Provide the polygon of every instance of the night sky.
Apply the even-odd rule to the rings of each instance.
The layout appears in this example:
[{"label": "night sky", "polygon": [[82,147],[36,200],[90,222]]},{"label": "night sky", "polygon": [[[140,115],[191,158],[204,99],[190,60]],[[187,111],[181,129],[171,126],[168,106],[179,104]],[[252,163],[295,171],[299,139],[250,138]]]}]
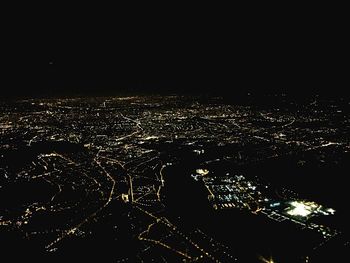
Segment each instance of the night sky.
[{"label": "night sky", "polygon": [[342,28],[342,22],[317,19],[301,20],[294,15],[283,20],[283,14],[278,17],[260,17],[254,21],[250,17],[220,16],[212,17],[208,14],[184,21],[180,15],[167,18],[167,13],[155,18],[151,16],[120,18],[110,18],[97,22],[92,15],[90,20],[81,20],[77,23],[64,23],[60,20],[51,23],[41,20],[37,26],[26,26],[25,22],[19,25],[18,29],[9,29],[11,35],[7,38],[2,61],[3,75],[1,82],[4,97],[74,96],[79,95],[98,96],[136,93],[149,94],[157,93],[200,94],[224,95],[230,93],[243,94],[248,92],[258,94],[286,92],[296,94],[309,94],[318,93],[338,95],[343,94],[348,84],[347,70],[344,66],[347,62],[345,34]]}]

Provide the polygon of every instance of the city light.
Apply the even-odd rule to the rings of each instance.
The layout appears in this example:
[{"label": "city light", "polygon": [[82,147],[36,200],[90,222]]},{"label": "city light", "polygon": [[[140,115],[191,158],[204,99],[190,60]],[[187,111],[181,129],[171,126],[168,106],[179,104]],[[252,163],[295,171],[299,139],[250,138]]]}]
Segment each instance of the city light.
[{"label": "city light", "polygon": [[301,202],[294,201],[290,203],[293,208],[291,210],[287,211],[288,214],[293,216],[297,216],[306,217],[312,213],[312,207],[309,206]]},{"label": "city light", "polygon": [[197,169],[196,172],[198,174],[204,176],[208,174],[209,172],[209,170],[205,169]]},{"label": "city light", "polygon": [[[49,252],[55,257],[68,250],[74,252],[77,257],[89,253],[122,263],[131,261],[150,262],[198,261],[209,262],[250,262],[252,257],[259,262],[272,263],[297,259],[309,261],[305,254],[315,248],[322,250],[333,237],[343,235],[343,228],[333,223],[341,219],[334,209],[305,199],[310,196],[292,189],[264,174],[271,172],[285,176],[299,171],[284,171],[284,156],[295,153],[292,162],[299,166],[298,159],[311,167],[315,163],[309,161],[309,154],[316,152],[326,164],[341,160],[334,153],[348,152],[347,133],[341,131],[342,136],[331,138],[336,132],[332,126],[326,130],[327,121],[335,108],[328,112],[322,108],[308,116],[306,111],[298,113],[279,110],[274,108],[256,111],[250,106],[227,105],[220,97],[208,102],[192,98],[153,96],[65,99],[36,99],[0,104],[0,193],[2,197],[0,213],[0,229],[11,238],[27,240],[16,244],[15,251],[27,251],[26,244],[45,256]],[[301,176],[294,179],[296,184],[303,186],[305,182]],[[280,243],[286,248],[293,247],[298,239],[297,249],[285,249],[278,251]],[[254,242],[239,242],[248,238]],[[320,120],[320,131],[315,128]],[[101,235],[108,232],[108,236],[102,239]],[[123,251],[127,246],[133,252]]]},{"label": "city light", "polygon": [[331,208],[327,209],[327,211],[328,212],[333,215],[335,212],[335,210]]},{"label": "city light", "polygon": [[270,259],[267,259],[262,256],[261,256],[258,258],[262,261],[260,262],[269,263],[275,263],[275,262],[270,256]]}]

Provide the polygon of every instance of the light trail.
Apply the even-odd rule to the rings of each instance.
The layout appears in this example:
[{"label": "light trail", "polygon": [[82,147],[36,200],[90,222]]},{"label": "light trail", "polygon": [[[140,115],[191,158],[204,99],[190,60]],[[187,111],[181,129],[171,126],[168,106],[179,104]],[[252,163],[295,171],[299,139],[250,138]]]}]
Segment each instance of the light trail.
[{"label": "light trail", "polygon": [[[165,218],[161,217],[158,217],[147,211],[143,209],[136,205],[135,208],[155,219],[157,223],[161,223],[168,227],[169,228],[174,232],[183,238],[197,249],[202,252],[202,254],[210,259],[214,262],[221,262],[218,260],[214,257],[208,252],[201,248],[199,245],[194,242],[188,237],[177,229],[177,227],[171,223]],[[161,243],[163,244],[158,244],[169,249],[174,250],[174,248],[168,246],[168,245]],[[154,242],[154,240],[148,240],[146,241]]]},{"label": "light trail", "polygon": [[55,245],[61,241],[65,238],[76,232],[80,227],[86,223],[92,218],[94,217],[101,211],[106,207],[107,207],[112,200],[113,195],[115,191],[115,188],[116,182],[113,178],[106,170],[97,159],[98,158],[97,156],[94,160],[99,167],[104,171],[107,177],[111,180],[112,184],[110,191],[109,197],[108,198],[104,205],[102,206],[93,213],[91,214],[78,224],[68,230],[67,230],[60,236],[55,240],[46,246],[45,248],[48,249]]}]

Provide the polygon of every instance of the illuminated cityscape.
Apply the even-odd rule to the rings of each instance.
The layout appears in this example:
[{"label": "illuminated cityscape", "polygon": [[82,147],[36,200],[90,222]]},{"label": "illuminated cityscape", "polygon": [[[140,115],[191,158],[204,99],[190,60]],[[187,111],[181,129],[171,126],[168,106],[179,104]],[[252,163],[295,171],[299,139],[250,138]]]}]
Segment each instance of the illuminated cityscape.
[{"label": "illuminated cityscape", "polygon": [[[76,259],[88,262],[92,257],[104,262],[319,262],[320,258],[329,256],[335,251],[340,254],[349,249],[349,230],[346,223],[346,187],[340,173],[349,167],[350,137],[350,117],[346,110],[349,106],[347,102],[317,99],[298,105],[282,95],[283,107],[274,106],[258,107],[254,103],[232,105],[220,97],[206,98],[175,96],[133,96],[117,97],[18,100],[0,103],[0,228],[1,244],[7,252],[15,247],[19,254],[28,254],[28,258],[48,260],[65,260]],[[338,193],[333,196],[329,190],[337,186]]]},{"label": "illuminated cityscape", "polygon": [[332,230],[321,225],[317,225],[313,223],[308,223],[309,219],[318,215],[326,215],[324,216],[334,215],[335,210],[331,208],[325,208],[313,202],[294,200],[288,200],[287,197],[276,199],[279,197],[270,197],[269,193],[270,193],[269,187],[261,185],[256,185],[252,182],[245,179],[243,175],[234,175],[236,176],[212,177],[203,178],[204,183],[209,192],[208,199],[213,202],[213,209],[229,209],[233,208],[237,209],[246,209],[255,214],[260,213],[264,214],[271,219],[280,222],[287,220],[318,231],[322,234],[324,238],[329,238],[337,234],[337,230]]}]

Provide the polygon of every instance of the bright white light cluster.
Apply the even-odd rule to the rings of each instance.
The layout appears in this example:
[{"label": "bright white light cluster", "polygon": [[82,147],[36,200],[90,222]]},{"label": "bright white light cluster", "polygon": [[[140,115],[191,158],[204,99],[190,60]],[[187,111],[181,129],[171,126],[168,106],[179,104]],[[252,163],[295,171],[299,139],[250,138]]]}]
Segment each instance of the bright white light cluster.
[{"label": "bright white light cluster", "polygon": [[295,216],[297,216],[306,217],[312,213],[317,206],[316,204],[312,203],[306,203],[295,201],[294,201],[290,203],[293,208],[286,212],[290,215]]},{"label": "bright white light cluster", "polygon": [[205,169],[197,169],[196,172],[198,174],[204,176],[208,174],[209,172],[209,170]]},{"label": "bright white light cluster", "polygon": [[333,215],[335,212],[335,210],[331,208],[326,209],[319,205],[313,202],[301,201],[291,201],[290,203],[289,201],[290,208],[289,206],[287,211],[286,209],[286,213],[292,216],[304,217],[308,217],[312,214],[317,215],[321,214],[324,215]]}]

